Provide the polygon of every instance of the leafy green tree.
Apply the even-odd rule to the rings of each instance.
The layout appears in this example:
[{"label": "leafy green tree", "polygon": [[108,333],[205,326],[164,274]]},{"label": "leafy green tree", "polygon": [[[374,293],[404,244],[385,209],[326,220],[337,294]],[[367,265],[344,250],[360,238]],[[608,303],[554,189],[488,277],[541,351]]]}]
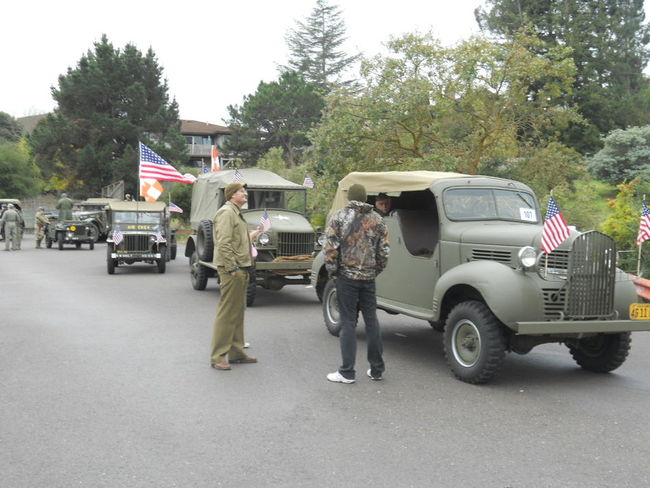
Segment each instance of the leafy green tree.
[{"label": "leafy green tree", "polygon": [[630,182],[617,185],[619,191],[615,198],[609,201],[610,212],[609,216],[601,223],[600,230],[609,235],[616,241],[617,249],[622,250],[628,250],[635,249],[636,245],[636,237],[638,232],[641,209],[641,200],[636,194],[638,180],[633,180]]},{"label": "leafy green tree", "polygon": [[8,141],[17,142],[21,137],[22,132],[17,120],[7,113],[0,111],[0,141],[4,140]]},{"label": "leafy green tree", "polygon": [[41,180],[38,168],[33,163],[29,155],[28,149],[24,140],[19,142],[12,142],[0,140],[0,194],[9,198],[22,198],[38,194],[40,190]]},{"label": "leafy green tree", "polygon": [[638,178],[650,182],[650,126],[634,127],[624,130],[613,130],[604,140],[604,147],[588,161],[588,169],[597,177],[614,184]]},{"label": "leafy green tree", "polygon": [[296,27],[287,34],[286,39],[290,52],[288,69],[302,73],[306,81],[313,83],[323,93],[328,93],[334,85],[351,82],[342,80],[344,75],[360,58],[360,54],[349,56],[340,49],[346,39],[345,34],[346,30],[341,11],[337,6],[328,4],[327,0],[317,0],[315,8],[305,22],[298,21]]},{"label": "leafy green tree", "polygon": [[585,122],[581,124],[572,124],[562,135],[562,141],[583,153],[593,153],[601,147],[600,135],[615,129],[636,125],[644,125],[650,123],[650,93],[648,89],[648,79],[643,72],[649,60],[650,27],[645,23],[644,0],[486,0],[485,7],[477,9],[475,14],[481,28],[501,36],[510,37],[524,26],[531,25],[548,47],[560,45],[570,47],[577,70],[573,94],[567,94],[566,104],[576,104]]},{"label": "leafy green tree", "polygon": [[241,106],[228,106],[230,117],[228,124],[232,133],[226,144],[227,150],[235,152],[249,166],[255,165],[260,157],[267,153],[271,147],[280,147],[289,166],[293,166],[299,161],[301,152],[309,143],[307,132],[319,121],[324,103],[322,98],[317,92],[314,85],[305,81],[297,72],[288,71],[281,74],[278,81],[260,83],[255,94],[245,96]]},{"label": "leafy green tree", "polygon": [[75,68],[69,68],[66,74],[59,77],[58,88],[52,88],[53,99],[58,103],[57,109],[40,123],[29,138],[36,160],[48,182],[48,190],[66,190],[75,195],[86,196],[99,194],[102,187],[118,180],[124,180],[127,188],[137,188],[138,172],[138,140],[142,141],[175,166],[186,159],[184,141],[180,133],[177,102],[169,100],[167,84],[152,49],[143,55],[130,43],[123,49],[115,49],[105,35],[94,45],[94,50],[82,56]]},{"label": "leafy green tree", "polygon": [[[364,63],[361,73],[366,87],[360,92],[339,91],[329,96],[322,124],[310,134],[314,143],[314,172],[333,189],[336,181],[351,170],[370,171],[400,169],[421,169],[450,170],[476,174],[480,163],[489,158],[515,158],[532,143],[543,148],[548,133],[559,130],[576,117],[572,111],[563,106],[562,99],[572,82],[574,67],[565,49],[555,47],[543,56],[538,54],[540,39],[522,34],[507,43],[493,43],[481,38],[473,38],[451,48],[444,48],[429,34],[424,36],[407,35],[389,42],[390,55],[378,57]],[[537,87],[536,96],[531,97],[529,87],[534,83]]]}]

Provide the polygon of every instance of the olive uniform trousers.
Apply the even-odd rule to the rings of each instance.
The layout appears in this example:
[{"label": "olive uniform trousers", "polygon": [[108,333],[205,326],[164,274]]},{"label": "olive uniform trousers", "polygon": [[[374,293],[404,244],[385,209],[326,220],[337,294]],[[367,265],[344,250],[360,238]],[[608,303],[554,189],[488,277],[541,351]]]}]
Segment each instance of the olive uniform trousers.
[{"label": "olive uniform trousers", "polygon": [[215,364],[226,360],[226,355],[230,361],[247,357],[244,351],[244,315],[246,300],[246,293],[249,280],[249,273],[245,270],[239,269],[232,275],[219,265],[218,270],[220,281],[220,298],[214,325],[212,344],[211,363]]}]

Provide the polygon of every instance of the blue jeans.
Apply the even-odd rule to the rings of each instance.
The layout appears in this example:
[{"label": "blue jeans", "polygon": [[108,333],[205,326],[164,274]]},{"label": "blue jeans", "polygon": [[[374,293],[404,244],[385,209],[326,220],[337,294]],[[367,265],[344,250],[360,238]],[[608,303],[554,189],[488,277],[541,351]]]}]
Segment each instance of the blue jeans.
[{"label": "blue jeans", "polygon": [[383,346],[379,324],[377,319],[376,304],[375,281],[353,280],[340,275],[336,280],[336,291],[341,323],[340,344],[342,359],[342,365],[339,369],[339,373],[347,379],[355,379],[355,365],[357,344],[356,339],[356,329],[358,313],[360,310],[364,319],[367,341],[367,358],[371,368],[371,374],[378,377],[384,372],[385,368],[382,356],[383,352]]}]

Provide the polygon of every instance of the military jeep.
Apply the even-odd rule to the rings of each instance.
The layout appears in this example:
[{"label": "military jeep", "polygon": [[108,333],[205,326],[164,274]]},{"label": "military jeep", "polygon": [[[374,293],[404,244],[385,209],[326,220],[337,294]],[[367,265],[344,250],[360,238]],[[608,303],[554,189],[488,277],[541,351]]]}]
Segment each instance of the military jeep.
[{"label": "military jeep", "polygon": [[170,229],[170,219],[166,204],[162,202],[117,201],[108,203],[108,211],[107,215],[110,229],[107,239],[107,274],[114,274],[116,268],[121,265],[128,265],[138,262],[143,262],[156,265],[158,272],[162,273],[166,272],[166,263],[175,258],[176,248],[175,232]]},{"label": "military jeep", "polygon": [[96,242],[100,239],[105,239],[110,229],[107,216],[107,207],[109,203],[121,201],[122,200],[111,198],[89,198],[75,205],[78,209],[73,211],[73,216],[78,219],[87,221],[93,225],[93,236]]},{"label": "military jeep", "polygon": [[[252,231],[259,226],[263,216],[268,215],[271,226],[267,231],[261,233],[254,244],[258,252],[247,292],[247,305],[253,305],[256,295],[256,285],[266,289],[279,290],[289,284],[308,284],[311,266],[315,252],[318,247],[316,233],[305,215],[306,203],[306,189],[271,172],[258,169],[240,169],[243,181],[247,184],[248,202],[242,213]],[[235,170],[224,170],[201,175],[194,184],[190,217],[193,233],[188,239],[184,254],[189,258],[191,282],[194,289],[205,290],[209,276],[218,278],[217,267],[213,263],[214,244],[213,239],[213,219],[217,211],[225,202],[224,188],[234,180]]]},{"label": "military jeep", "polygon": [[47,248],[51,248],[56,242],[59,250],[64,250],[64,244],[73,244],[77,250],[81,248],[82,244],[88,244],[90,250],[94,250],[95,237],[93,224],[84,220],[77,219],[58,221],[58,214],[48,214],[49,223],[45,226],[45,242]]},{"label": "military jeep", "polygon": [[[548,255],[541,251],[543,212],[531,188],[519,182],[496,178],[424,171],[410,172],[352,173],[340,180],[331,210],[335,211],[347,204],[346,192],[353,183],[366,186],[371,204],[380,191],[392,197],[392,211],[384,219],[389,232],[390,255],[387,267],[376,279],[377,307],[393,314],[399,313],[428,321],[434,329],[442,331],[446,359],[455,377],[469,383],[485,383],[493,377],[504,361],[506,352],[525,354],[543,343],[563,343],[579,366],[593,372],[610,372],[624,363],[630,349],[631,331],[650,331],[650,303],[639,303],[634,285],[627,274],[617,268],[615,243],[611,238],[596,231],[582,232],[572,230],[569,238]],[[311,282],[322,301],[325,324],[332,335],[338,335],[340,327],[334,283],[328,279],[322,252],[316,257],[312,269]]]}]

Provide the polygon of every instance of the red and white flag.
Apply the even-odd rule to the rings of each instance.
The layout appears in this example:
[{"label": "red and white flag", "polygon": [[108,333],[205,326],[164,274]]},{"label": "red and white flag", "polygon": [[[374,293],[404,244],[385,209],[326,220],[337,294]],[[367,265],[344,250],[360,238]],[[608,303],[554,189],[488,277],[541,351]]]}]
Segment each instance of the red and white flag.
[{"label": "red and white flag", "polygon": [[221,168],[220,159],[219,153],[216,145],[212,145],[211,150],[211,171],[214,172],[220,171]]},{"label": "red and white flag", "polygon": [[552,195],[548,204],[547,212],[544,223],[541,245],[542,249],[546,254],[550,254],[554,250],[565,240],[569,237],[570,233],[568,226],[557,205]]},{"label": "red and white flag", "polygon": [[642,204],[642,214],[640,220],[640,225],[638,235],[636,241],[637,245],[641,245],[645,241],[650,239],[650,210],[647,206],[645,200],[644,200]]},{"label": "red and white flag", "polygon": [[139,174],[139,179],[152,179],[162,181],[172,181],[184,183],[194,183],[197,178],[190,174],[183,175],[156,153],[148,147],[140,142],[139,147],[140,151]]}]

